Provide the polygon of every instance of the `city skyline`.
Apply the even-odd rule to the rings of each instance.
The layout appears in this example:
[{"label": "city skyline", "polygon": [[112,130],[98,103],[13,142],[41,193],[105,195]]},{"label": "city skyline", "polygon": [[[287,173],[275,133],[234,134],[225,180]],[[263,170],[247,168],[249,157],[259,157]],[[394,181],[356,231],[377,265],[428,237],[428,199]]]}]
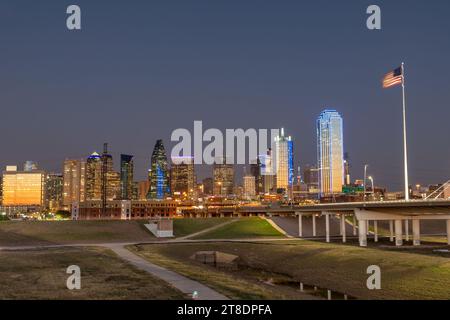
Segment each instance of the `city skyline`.
[{"label": "city skyline", "polygon": [[[344,146],[343,118],[338,111],[327,108],[322,111],[316,120],[316,152],[317,158],[311,163],[305,163],[300,159],[294,157],[293,137],[285,135],[285,129],[281,128],[272,145],[281,156],[276,158],[277,162],[273,167],[275,180],[274,188],[288,190],[287,186],[294,186],[294,178],[304,178],[305,171],[303,169],[313,167],[318,168],[319,176],[317,182],[321,195],[342,193],[342,187],[362,180],[363,176],[349,168],[354,164],[348,161],[348,154]],[[144,177],[139,171],[135,180],[134,160],[135,156],[124,154],[119,150],[115,152],[104,151],[102,156],[96,150],[88,156],[73,159],[66,157],[62,164],[62,170],[48,170],[33,160],[23,160],[23,171],[38,170],[42,170],[48,174],[63,174],[67,171],[65,163],[82,162],[87,168],[87,175],[89,175],[89,165],[91,161],[91,180],[95,185],[90,188],[93,195],[89,196],[89,185],[87,185],[88,193],[87,199],[99,199],[101,192],[101,160],[104,155],[107,159],[107,181],[113,183],[113,189],[107,191],[108,199],[127,199],[134,188],[130,183],[137,183],[154,180],[154,186],[153,195],[148,199],[162,199],[163,195],[168,195],[172,193],[171,186],[170,171],[177,166],[178,162],[184,163],[186,159],[193,161],[193,156],[182,157],[166,155],[163,139],[157,139],[151,155],[147,160]],[[320,168],[328,166],[323,164],[323,158],[336,158],[337,155],[325,155],[321,150],[326,147],[329,152],[335,144],[338,148],[339,169],[334,168],[330,171],[343,171],[336,181],[342,180],[342,184],[333,182],[332,173],[323,180]],[[195,173],[195,183],[201,183],[202,179],[214,178],[216,168],[221,165],[221,157],[217,157],[214,164],[192,165],[191,171]],[[244,185],[237,182],[245,177],[246,166],[252,167],[258,161],[268,156],[260,153],[257,159],[243,165],[237,164],[228,165],[233,171],[233,182],[235,187]],[[126,180],[128,191],[126,197],[121,183]],[[379,184],[378,187],[385,188],[390,191],[402,191],[399,189],[391,189],[387,186]],[[120,161],[118,165],[113,163],[114,154],[117,154]],[[5,165],[6,169],[12,166],[21,166],[15,162]],[[434,181],[428,184],[430,186],[445,182],[446,181]],[[152,179],[152,168],[160,172]],[[260,169],[263,178],[267,173],[265,167]],[[336,163],[336,159],[328,160],[331,164]],[[295,173],[294,164],[300,164]],[[161,164],[165,168],[161,171],[158,168]],[[414,188],[417,184],[411,183],[409,187]],[[79,175],[85,175],[84,167]],[[328,184],[324,189],[320,186],[324,184]],[[246,152],[248,152],[248,143],[246,143]],[[230,195],[233,193],[227,192],[223,195]],[[84,193],[84,186],[79,191]],[[107,147],[108,143],[104,143],[104,148]],[[197,175],[200,170],[203,174]],[[124,173],[123,170],[132,172]],[[337,139],[341,142],[336,144]],[[324,181],[330,180],[329,184]],[[128,176],[132,178],[129,182]],[[281,181],[278,176],[282,177]]]},{"label": "city skyline", "polygon": [[81,0],[1,0],[0,5],[0,119],[0,298],[17,313],[17,301],[60,301],[100,303],[101,312],[130,313],[118,304],[141,300],[147,313],[162,312],[165,318],[286,318],[286,314],[299,314],[310,300],[333,308],[376,301],[443,301],[450,300],[450,150],[449,145],[450,57],[450,1],[389,0],[262,0],[170,0],[135,1]]},{"label": "city skyline", "polygon": [[[283,127],[295,138],[295,165],[316,164],[315,124],[313,120],[327,105],[336,108],[346,120],[345,147],[351,158],[352,175],[362,177],[364,164],[370,164],[371,173],[379,184],[394,190],[402,189],[401,113],[399,89],[383,91],[380,82],[383,75],[404,60],[408,67],[408,130],[411,185],[444,182],[450,177],[450,149],[446,147],[448,131],[446,122],[449,80],[446,76],[450,67],[441,63],[450,52],[450,45],[443,40],[450,29],[445,13],[449,7],[449,3],[437,3],[432,11],[426,4],[415,1],[383,3],[383,28],[379,33],[365,29],[365,3],[354,1],[338,4],[328,1],[300,4],[288,1],[281,5],[267,2],[255,13],[251,5],[243,3],[212,4],[202,0],[195,4],[177,3],[178,10],[164,3],[134,4],[125,15],[120,4],[111,4],[108,20],[95,19],[104,16],[102,5],[79,0],[85,18],[83,30],[76,35],[58,27],[65,17],[60,15],[62,6],[52,3],[39,4],[27,1],[2,2],[0,35],[8,48],[2,54],[3,61],[8,61],[0,77],[4,93],[0,97],[4,122],[0,132],[4,139],[0,167],[33,159],[48,171],[61,172],[62,160],[84,158],[104,142],[109,141],[115,158],[121,153],[134,155],[136,180],[144,180],[153,142],[161,138],[170,150],[170,133],[177,128],[183,128],[197,120],[203,120],[206,126],[218,128],[260,128]],[[210,170],[198,170],[199,178],[211,176]],[[425,50],[415,50],[419,40]],[[415,38],[403,36],[406,29]],[[25,3],[29,10],[21,10]]]}]

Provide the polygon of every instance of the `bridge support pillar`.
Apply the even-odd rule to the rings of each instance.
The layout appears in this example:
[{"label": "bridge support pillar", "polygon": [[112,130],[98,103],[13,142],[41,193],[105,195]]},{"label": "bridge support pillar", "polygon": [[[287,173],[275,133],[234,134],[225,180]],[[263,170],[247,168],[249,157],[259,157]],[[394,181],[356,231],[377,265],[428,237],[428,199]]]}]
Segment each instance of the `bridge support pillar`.
[{"label": "bridge support pillar", "polygon": [[447,222],[447,240],[449,246],[450,244],[450,220],[445,221]]},{"label": "bridge support pillar", "polygon": [[415,219],[413,220],[412,221],[413,242],[414,247],[415,246],[419,246],[420,244],[420,220],[416,219]]},{"label": "bridge support pillar", "polygon": [[346,243],[346,226],[345,215],[343,214],[341,214],[341,228],[342,242],[345,243]]},{"label": "bridge support pillar", "polygon": [[359,245],[362,247],[367,247],[367,232],[366,230],[367,226],[367,222],[364,220],[360,220],[358,221],[359,237]]},{"label": "bridge support pillar", "polygon": [[377,242],[378,242],[378,221],[376,220],[374,220],[374,241]]},{"label": "bridge support pillar", "polygon": [[299,233],[298,233],[300,238],[304,237],[303,236],[303,231],[302,218],[302,214],[300,213],[298,213],[298,221]]},{"label": "bridge support pillar", "polygon": [[316,231],[316,216],[314,213],[312,216],[312,225],[313,237],[316,237],[317,236]]},{"label": "bridge support pillar", "polygon": [[403,239],[402,224],[402,220],[395,220],[395,242],[396,246],[402,246],[403,244]]},{"label": "bridge support pillar", "polygon": [[409,241],[409,221],[407,218],[405,221],[405,240],[408,241]]},{"label": "bridge support pillar", "polygon": [[330,241],[330,215],[329,213],[325,213],[325,226],[326,238],[326,242],[329,243]]},{"label": "bridge support pillar", "polygon": [[356,223],[357,223],[356,219],[356,215],[353,215],[353,236],[354,236],[358,235],[356,233]]},{"label": "bridge support pillar", "polygon": [[393,222],[391,219],[389,222],[389,230],[390,234],[389,238],[390,242],[393,242],[394,240],[394,229]]}]

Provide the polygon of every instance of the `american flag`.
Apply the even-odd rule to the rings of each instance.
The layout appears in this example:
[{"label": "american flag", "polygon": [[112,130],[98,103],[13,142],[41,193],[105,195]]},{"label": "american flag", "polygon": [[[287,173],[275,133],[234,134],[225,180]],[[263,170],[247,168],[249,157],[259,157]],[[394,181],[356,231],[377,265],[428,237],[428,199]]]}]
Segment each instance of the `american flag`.
[{"label": "american flag", "polygon": [[390,72],[385,75],[383,79],[383,88],[389,88],[397,85],[402,84],[403,80],[403,72],[402,67],[400,67]]}]

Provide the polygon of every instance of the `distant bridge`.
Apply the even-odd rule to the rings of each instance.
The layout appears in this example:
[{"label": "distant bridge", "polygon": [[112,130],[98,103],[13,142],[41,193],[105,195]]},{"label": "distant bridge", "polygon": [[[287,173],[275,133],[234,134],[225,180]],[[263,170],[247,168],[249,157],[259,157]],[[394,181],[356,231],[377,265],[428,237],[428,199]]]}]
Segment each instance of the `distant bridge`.
[{"label": "distant bridge", "polygon": [[313,236],[316,236],[316,217],[325,216],[326,241],[330,243],[330,216],[338,216],[341,221],[341,231],[342,241],[346,243],[346,217],[351,217],[353,221],[353,230],[354,236],[358,232],[360,246],[367,247],[367,238],[370,222],[373,222],[374,241],[378,242],[378,221],[389,221],[391,242],[395,239],[396,246],[403,246],[403,239],[409,240],[409,223],[412,222],[412,237],[414,246],[420,245],[420,220],[446,220],[448,245],[450,245],[450,199],[427,199],[425,200],[394,201],[360,202],[323,204],[292,206],[250,206],[241,206],[218,208],[212,208],[186,211],[184,214],[198,216],[231,216],[235,217],[259,215],[270,216],[298,216],[299,237],[303,237],[302,218],[307,217],[312,217]]}]

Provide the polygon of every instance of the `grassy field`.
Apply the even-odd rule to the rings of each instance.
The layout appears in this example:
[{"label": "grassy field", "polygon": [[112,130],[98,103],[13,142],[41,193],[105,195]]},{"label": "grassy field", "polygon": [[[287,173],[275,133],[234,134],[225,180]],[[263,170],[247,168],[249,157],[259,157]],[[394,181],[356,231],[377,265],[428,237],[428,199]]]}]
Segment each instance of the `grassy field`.
[{"label": "grassy field", "polygon": [[174,219],[173,223],[174,231],[174,235],[177,237],[181,237],[196,233],[209,228],[213,227],[231,220],[231,218],[185,218],[181,219]]},{"label": "grassy field", "polygon": [[[383,250],[375,248],[360,248],[355,246],[304,241],[279,241],[270,243],[214,243],[166,244],[135,247],[136,252],[156,263],[175,270],[180,273],[203,282],[231,297],[240,298],[279,298],[280,294],[275,287],[261,289],[260,283],[269,279],[292,283],[300,282],[347,294],[360,299],[450,299],[450,258],[431,254],[423,254],[400,251]],[[215,250],[240,255],[240,270],[226,272],[217,270],[212,267],[205,266],[189,259],[192,254],[204,250]],[[382,290],[368,290],[366,286],[367,275],[366,270],[369,265],[377,265],[381,267]]]},{"label": "grassy field", "polygon": [[[197,245],[177,245],[169,246],[153,245],[151,246],[139,245],[137,246],[129,246],[128,249],[132,251],[154,263],[167,268],[185,276],[205,284],[232,299],[249,299],[253,300],[268,299],[292,299],[290,300],[319,299],[298,291],[284,288],[279,288],[266,284],[261,281],[256,281],[248,276],[235,277],[233,273],[218,269],[198,263],[188,257],[196,251]],[[210,248],[206,245],[198,245],[199,248]],[[182,254],[183,250],[188,250]]]},{"label": "grassy field", "polygon": [[10,221],[6,222],[0,222],[0,246],[29,245],[52,244],[81,243],[79,244],[87,243],[141,241],[151,241],[155,239],[151,233],[143,226],[143,222],[133,221],[50,221],[44,222],[38,221],[34,222],[28,221]]},{"label": "grassy field", "polygon": [[[110,251],[106,249],[90,247],[91,248],[68,248],[20,251],[0,251],[0,299],[113,299],[186,299],[184,295],[173,287],[143,271],[137,269],[123,261]],[[66,281],[69,276],[66,272],[67,267],[71,265],[78,265],[81,270],[81,290],[67,290]]]},{"label": "grassy field", "polygon": [[233,239],[256,238],[280,238],[285,236],[269,224],[266,220],[255,217],[251,218],[242,218],[232,223],[193,238],[194,239]]}]

